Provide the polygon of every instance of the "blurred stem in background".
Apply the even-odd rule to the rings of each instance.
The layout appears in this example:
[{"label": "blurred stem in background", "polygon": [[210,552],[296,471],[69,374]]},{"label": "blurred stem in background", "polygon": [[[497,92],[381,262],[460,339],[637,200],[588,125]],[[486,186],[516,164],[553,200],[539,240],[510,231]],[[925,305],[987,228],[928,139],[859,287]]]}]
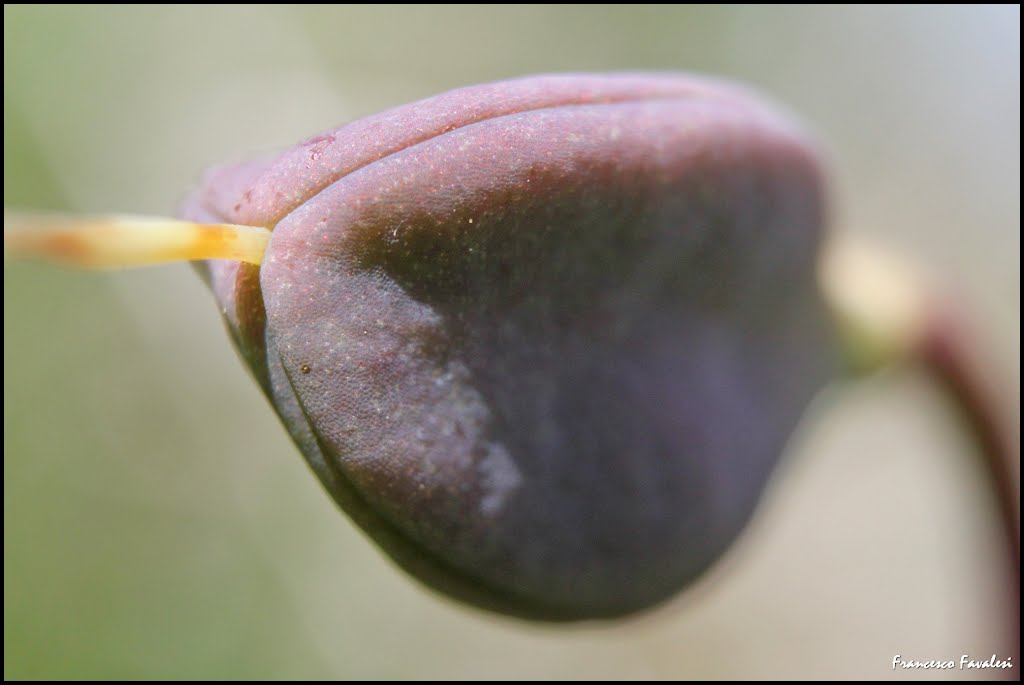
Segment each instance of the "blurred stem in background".
[{"label": "blurred stem in background", "polygon": [[892,365],[917,364],[936,381],[936,386],[946,393],[964,429],[970,434],[987,476],[986,481],[1003,534],[1008,573],[1007,649],[1013,650],[1013,663],[1019,663],[1020,601],[1019,437],[1016,433],[1003,388],[996,381],[998,369],[981,336],[958,298],[938,287],[938,281],[915,266],[861,240],[835,235],[824,252],[820,272],[821,287],[836,316],[851,371],[855,374],[871,373]]}]

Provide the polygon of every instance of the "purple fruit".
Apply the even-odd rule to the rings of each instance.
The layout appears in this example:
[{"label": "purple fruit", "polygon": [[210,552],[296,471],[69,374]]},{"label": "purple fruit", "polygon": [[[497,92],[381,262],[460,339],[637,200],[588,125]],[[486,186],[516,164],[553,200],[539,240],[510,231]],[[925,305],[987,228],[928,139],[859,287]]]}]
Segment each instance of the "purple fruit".
[{"label": "purple fruit", "polygon": [[307,460],[335,499],[401,566],[428,584],[465,601],[513,615],[556,620],[618,616],[653,605],[691,582],[723,553],[748,521],[776,461],[811,397],[834,372],[836,346],[814,276],[824,217],[822,177],[815,152],[799,129],[743,89],[681,75],[542,76],[461,89],[357,121],[303,142],[275,159],[214,170],[185,206],[185,219],[273,227],[262,267],[223,261],[206,262],[205,271],[237,345]]}]

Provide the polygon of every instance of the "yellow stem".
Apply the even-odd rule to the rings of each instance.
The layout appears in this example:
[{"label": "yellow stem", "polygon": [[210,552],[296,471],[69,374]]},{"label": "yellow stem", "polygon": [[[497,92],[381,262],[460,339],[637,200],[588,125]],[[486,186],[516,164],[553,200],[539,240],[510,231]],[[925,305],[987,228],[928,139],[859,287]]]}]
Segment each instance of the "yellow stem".
[{"label": "yellow stem", "polygon": [[223,259],[260,264],[270,236],[267,228],[227,224],[205,224],[158,217],[112,216],[85,217],[23,213],[4,213],[4,242],[5,256],[17,258],[34,258],[78,267],[99,268],[119,268],[150,265],[169,262],[214,259]]}]

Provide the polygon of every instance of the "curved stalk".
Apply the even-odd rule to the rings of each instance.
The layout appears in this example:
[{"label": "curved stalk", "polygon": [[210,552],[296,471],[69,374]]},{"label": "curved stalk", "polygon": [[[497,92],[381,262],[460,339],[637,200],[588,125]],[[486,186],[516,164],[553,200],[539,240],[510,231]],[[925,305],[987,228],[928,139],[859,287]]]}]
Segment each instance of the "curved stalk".
[{"label": "curved stalk", "polygon": [[956,308],[955,303],[923,273],[863,243],[845,238],[834,240],[825,253],[820,272],[822,290],[837,319],[848,360],[855,371],[865,372],[899,363],[917,364],[931,375],[948,396],[980,455],[990,494],[998,512],[1010,575],[1007,601],[1009,609],[1008,645],[1015,665],[1019,663],[1020,597],[1019,441],[1003,393],[995,381],[995,365],[985,354],[984,345],[965,315]]}]

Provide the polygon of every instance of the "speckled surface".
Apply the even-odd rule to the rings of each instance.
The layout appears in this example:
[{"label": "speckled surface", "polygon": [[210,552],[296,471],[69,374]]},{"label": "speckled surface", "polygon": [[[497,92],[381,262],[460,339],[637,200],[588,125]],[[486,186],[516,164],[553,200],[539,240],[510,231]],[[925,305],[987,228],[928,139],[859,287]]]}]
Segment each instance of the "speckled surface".
[{"label": "speckled surface", "polygon": [[413,575],[457,597],[504,612],[553,620],[613,616],[645,608],[674,593],[710,565],[745,525],[783,445],[814,392],[832,375],[830,335],[814,284],[814,261],[824,220],[822,180],[812,147],[792,124],[734,86],[668,75],[566,76],[524,79],[463,89],[377,115],[310,139],[270,161],[214,170],[186,206],[185,216],[275,227],[262,268],[212,262],[208,275],[235,341],[311,465],[343,508]]}]

